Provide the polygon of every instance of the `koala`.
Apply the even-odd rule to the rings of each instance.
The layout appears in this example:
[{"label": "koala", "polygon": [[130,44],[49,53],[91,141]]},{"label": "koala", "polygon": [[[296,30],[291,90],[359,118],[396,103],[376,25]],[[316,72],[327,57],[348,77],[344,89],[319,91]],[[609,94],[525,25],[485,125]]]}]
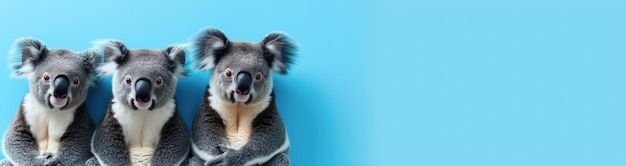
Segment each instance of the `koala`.
[{"label": "koala", "polygon": [[104,48],[104,64],[99,68],[100,76],[112,75],[112,86],[113,98],[110,102],[106,115],[94,132],[91,144],[94,157],[85,163],[88,165],[179,165],[187,159],[190,150],[189,135],[178,110],[174,97],[178,79],[186,75],[184,45],[178,45],[170,46],[163,50],[150,50],[146,49],[128,50],[124,44],[118,41],[101,41],[96,44]]},{"label": "koala", "polygon": [[196,48],[196,67],[203,71],[212,69],[209,84],[206,90],[202,103],[193,120],[191,130],[191,138],[193,155],[189,160],[189,165],[290,165],[288,154],[289,142],[287,133],[276,106],[273,91],[272,72],[285,75],[295,56],[296,47],[284,33],[269,33],[260,43],[238,42],[232,42],[228,40],[224,33],[216,29],[209,29],[202,32],[193,44]]},{"label": "koala", "polygon": [[29,89],[22,101],[15,117],[4,135],[2,142],[2,150],[6,157],[5,160],[0,161],[0,165],[82,165],[92,156],[89,144],[95,126],[88,115],[85,100],[90,86],[95,84],[95,71],[101,59],[101,55],[92,50],[79,53],[64,49],[48,49],[40,40],[29,38],[17,39],[14,45],[12,58],[17,62],[11,66],[16,70],[11,75],[17,77],[28,78]]}]

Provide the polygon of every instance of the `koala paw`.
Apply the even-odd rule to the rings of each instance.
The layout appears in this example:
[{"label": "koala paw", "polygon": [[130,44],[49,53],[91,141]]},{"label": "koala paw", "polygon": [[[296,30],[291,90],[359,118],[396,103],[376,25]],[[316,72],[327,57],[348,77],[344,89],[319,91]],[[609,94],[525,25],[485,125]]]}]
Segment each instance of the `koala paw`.
[{"label": "koala paw", "polygon": [[46,153],[41,154],[43,155],[37,156],[38,159],[49,160],[54,158],[55,157],[54,153],[48,152],[44,152]]},{"label": "koala paw", "polygon": [[222,154],[212,160],[206,162],[205,165],[214,166],[225,166],[238,165],[242,165],[245,163],[242,163],[241,156],[233,153],[225,153],[223,154]]},{"label": "koala paw", "polygon": [[235,149],[231,148],[227,145],[223,144],[219,144],[216,148],[216,149],[219,153],[221,155],[231,153],[235,151]]},{"label": "koala paw", "polygon": [[223,159],[223,155],[219,156],[218,157],[211,160],[206,161],[204,164],[206,166],[219,166],[224,165]]},{"label": "koala paw", "polygon": [[61,165],[60,159],[53,153],[49,152],[47,152],[37,157],[37,159],[43,161],[43,165],[46,166],[52,166]]},{"label": "koala paw", "polygon": [[98,161],[95,157],[94,157],[90,158],[90,159],[86,161],[85,165],[88,166],[98,166],[100,165]]},{"label": "koala paw", "polygon": [[44,164],[46,166],[58,166],[62,165],[59,159],[58,158],[54,158],[52,159],[46,160]]},{"label": "koala paw", "polygon": [[[204,161],[198,157],[194,155],[193,157],[189,158],[186,165],[193,166],[202,166],[204,165]],[[184,165],[186,164],[182,164],[180,165]]]}]

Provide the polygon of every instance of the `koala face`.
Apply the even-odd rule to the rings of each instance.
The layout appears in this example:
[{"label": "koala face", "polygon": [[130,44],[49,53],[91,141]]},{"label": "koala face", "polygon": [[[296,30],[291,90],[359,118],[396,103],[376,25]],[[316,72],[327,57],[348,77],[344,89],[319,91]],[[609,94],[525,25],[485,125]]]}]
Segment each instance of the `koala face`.
[{"label": "koala face", "polygon": [[38,40],[24,38],[26,39],[18,39],[14,45],[14,53],[20,52],[21,54],[14,57],[20,57],[20,61],[12,66],[16,69],[12,76],[25,77],[29,79],[29,91],[42,105],[46,105],[51,109],[65,110],[67,108],[75,108],[83,103],[87,95],[88,86],[93,85],[95,69],[100,60],[100,56],[94,51],[89,51],[82,53],[78,53],[63,49],[48,49]]},{"label": "koala face", "polygon": [[229,52],[227,56],[222,57],[221,62],[216,65],[211,76],[211,87],[215,87],[217,94],[232,102],[241,102],[246,104],[258,102],[261,99],[271,93],[272,85],[272,79],[268,62],[261,56],[257,56],[263,54],[259,45],[256,45],[248,43],[232,43],[233,51]]},{"label": "koala face", "polygon": [[221,31],[214,29],[209,29],[201,34],[194,44],[197,48],[196,57],[198,59],[197,66],[200,70],[207,70],[214,69],[211,75],[209,84],[213,95],[218,95],[221,99],[235,103],[253,104],[267,100],[272,92],[273,85],[272,78],[272,71],[282,74],[286,74],[289,66],[292,63],[295,50],[295,46],[284,33],[270,33],[260,43],[238,42],[230,42]]},{"label": "koala face", "polygon": [[151,110],[164,106],[168,100],[172,99],[174,95],[178,78],[184,77],[185,73],[184,64],[185,61],[184,46],[171,46],[163,50],[148,50],[144,49],[138,50],[128,50],[120,41],[105,41],[101,43],[104,47],[105,64],[100,69],[102,75],[113,75],[112,81],[113,95],[117,101],[134,110]]}]

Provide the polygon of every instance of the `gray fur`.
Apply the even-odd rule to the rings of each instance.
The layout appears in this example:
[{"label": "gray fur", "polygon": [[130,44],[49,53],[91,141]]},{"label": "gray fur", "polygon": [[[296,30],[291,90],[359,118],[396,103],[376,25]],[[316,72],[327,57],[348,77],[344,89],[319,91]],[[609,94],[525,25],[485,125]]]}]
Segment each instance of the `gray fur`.
[{"label": "gray fur", "polygon": [[[204,69],[213,69],[210,80],[212,85],[221,87],[214,87],[218,95],[228,100],[232,100],[232,91],[228,91],[234,80],[228,78],[223,74],[226,69],[231,69],[235,74],[244,71],[251,73],[253,77],[259,72],[262,76],[262,80],[258,81],[253,84],[252,97],[250,103],[257,103],[270,94],[272,87],[271,71],[274,71],[280,74],[287,74],[287,70],[292,63],[295,55],[296,47],[285,34],[275,32],[268,34],[260,43],[238,42],[230,42],[220,30],[214,29],[208,29],[202,33],[194,43],[196,48],[197,68]],[[279,52],[270,51],[272,47]],[[208,59],[213,59],[213,61],[205,61]],[[205,66],[214,66],[211,68]]]},{"label": "gray fur", "polygon": [[[131,165],[128,148],[124,140],[124,135],[121,127],[117,120],[113,117],[113,113],[110,106],[104,119],[93,136],[93,140],[92,144],[94,153],[100,154],[101,159],[107,163],[99,163],[95,157],[90,159],[85,165],[99,165],[103,164],[110,165]],[[166,124],[161,132],[161,137],[152,160],[153,165],[173,165],[188,154],[190,148],[187,131],[179,114],[175,114]]]},{"label": "gray fur", "polygon": [[[225,138],[224,125],[220,116],[210,105],[208,101],[204,100],[192,122],[191,137],[192,143],[196,145],[199,150],[205,153],[219,157],[211,161],[204,161],[197,156],[198,152],[194,151],[194,155],[189,161],[189,165],[222,165],[226,166],[233,165],[243,165],[252,159],[269,154],[283,144],[286,140],[286,130],[277,110],[274,99],[272,99],[269,106],[255,118],[252,124],[254,131],[250,137],[248,143],[238,150],[228,148],[228,143]],[[288,150],[287,150],[275,156],[263,165],[273,166],[274,165],[289,165]],[[204,97],[205,99],[211,95],[208,91]],[[273,98],[273,94],[270,96]]]},{"label": "gray fur", "polygon": [[[123,82],[126,76],[130,76],[133,83],[142,78],[147,79],[153,83],[156,81],[157,77],[161,77],[165,85],[161,88],[154,88],[152,99],[155,100],[155,108],[163,106],[166,100],[173,98],[176,86],[176,80],[185,76],[187,72],[183,69],[185,58],[184,47],[178,46],[170,46],[163,50],[150,50],[146,49],[128,50],[120,41],[103,42],[104,48],[105,65],[103,67],[110,65],[116,67],[114,72],[109,68],[99,70],[101,76],[111,75],[115,75],[112,81],[114,84]],[[133,86],[118,86],[118,89],[113,89],[114,95],[119,95],[113,97],[118,97],[127,100],[123,104],[128,107],[132,107],[132,98],[125,97],[132,92]]]},{"label": "gray fur", "polygon": [[[17,40],[14,46],[13,55],[12,59],[20,59],[22,60],[10,65],[16,70],[11,74],[15,77],[24,77],[29,78],[29,92],[33,93],[38,101],[45,105],[49,103],[46,92],[50,87],[50,83],[41,79],[44,73],[48,73],[51,79],[55,78],[60,75],[66,75],[71,81],[75,78],[79,79],[79,86],[75,88],[71,88],[71,94],[76,94],[69,97],[70,101],[65,108],[69,108],[76,107],[83,103],[86,97],[88,87],[94,85],[95,75],[95,69],[100,61],[100,55],[93,50],[89,50],[83,53],[78,53],[64,49],[48,49],[38,40],[30,38],[23,38]],[[21,56],[16,55],[17,52],[22,53]]]},{"label": "gray fur", "polygon": [[[189,140],[189,136],[188,131],[185,126],[181,116],[176,113],[173,117],[168,120],[161,132],[159,140],[160,140],[155,149],[157,149],[151,161],[152,165],[173,165],[180,164],[179,162],[184,162],[190,151],[191,147]],[[178,112],[178,110],[175,111]]]},{"label": "gray fur", "polygon": [[[184,77],[186,73],[184,67],[185,59],[184,46],[178,45],[168,47],[163,50],[152,50],[144,49],[130,50],[122,43],[118,41],[100,41],[97,47],[104,47],[105,64],[100,69],[100,76],[112,75],[113,93],[114,100],[119,101],[126,108],[133,108],[129,111],[150,111],[163,107],[168,101],[173,99],[178,78]],[[112,109],[113,100],[109,106],[106,116],[94,133],[92,143],[93,148],[92,152],[99,158],[93,158],[88,161],[86,165],[130,165],[130,154],[127,143],[124,138],[123,129],[118,120],[114,117],[114,113]],[[150,163],[153,165],[174,165],[183,159],[188,155],[190,147],[189,140],[189,136],[181,117],[178,112],[177,108],[174,108],[172,117],[167,120],[160,133],[159,139],[155,146],[155,151]],[[150,98],[153,103],[149,110],[142,110],[137,108],[134,102],[138,100],[133,97],[135,83],[140,79],[148,79],[154,86],[159,77],[163,83],[160,87],[152,86]],[[127,76],[131,78],[132,84],[126,84],[125,79]]]},{"label": "gray fur", "polygon": [[[196,48],[197,67],[201,70],[213,69],[211,73],[209,84],[201,105],[192,123],[192,144],[195,145],[194,155],[189,161],[189,165],[243,165],[256,158],[269,155],[278,150],[286,141],[287,132],[277,110],[273,93],[272,71],[282,74],[286,74],[289,67],[293,62],[296,47],[286,35],[281,33],[270,33],[260,43],[238,42],[230,42],[222,32],[216,29],[209,29],[202,32],[193,44]],[[261,111],[254,119],[252,123],[252,132],[247,143],[237,150],[229,148],[225,133],[225,124],[219,113],[211,105],[211,101],[206,98],[215,95],[222,100],[234,103],[241,102],[247,105],[269,102],[268,106]],[[243,72],[249,72],[254,80],[251,86],[249,101],[235,101],[233,96],[235,92],[235,77],[225,74],[226,69],[232,71],[233,75]],[[287,155],[288,149],[278,154],[264,164],[271,165],[289,165],[289,160]],[[209,161],[204,161],[199,154],[206,154],[217,157]],[[255,76],[261,74],[261,79],[257,80]]]},{"label": "gray fur", "polygon": [[290,164],[289,160],[290,161],[289,157],[287,153],[280,153],[274,157],[264,164],[264,165],[269,166],[289,166]]},{"label": "gray fur", "polygon": [[95,157],[87,161],[86,165],[90,166],[103,165],[131,165],[128,148],[126,143],[124,139],[124,135],[121,127],[118,121],[113,117],[113,113],[111,110],[111,102],[109,108],[103,120],[97,128],[93,135],[91,145],[93,153],[99,156],[102,161],[108,163],[99,163]]},{"label": "gray fur", "polygon": [[[4,154],[13,161],[6,160],[1,161],[2,165],[81,165],[91,157],[89,142],[95,126],[87,114],[87,109],[84,103],[87,93],[88,87],[93,84],[95,77],[94,71],[100,60],[100,56],[94,51],[90,50],[83,53],[78,53],[63,49],[48,49],[38,40],[30,38],[17,39],[14,45],[13,58],[17,62],[11,66],[15,69],[13,76],[29,78],[29,94],[33,96],[39,105],[49,111],[72,111],[69,109],[75,109],[73,121],[69,125],[60,139],[60,147],[56,153],[46,153],[39,155],[36,141],[24,114],[25,110],[23,102],[3,138],[3,145]],[[41,77],[45,73],[52,79],[62,75],[69,79],[70,85],[67,104],[59,108],[49,105],[51,94],[47,91],[51,88],[50,81],[46,81]],[[73,79],[77,79],[78,84],[73,84]]]}]

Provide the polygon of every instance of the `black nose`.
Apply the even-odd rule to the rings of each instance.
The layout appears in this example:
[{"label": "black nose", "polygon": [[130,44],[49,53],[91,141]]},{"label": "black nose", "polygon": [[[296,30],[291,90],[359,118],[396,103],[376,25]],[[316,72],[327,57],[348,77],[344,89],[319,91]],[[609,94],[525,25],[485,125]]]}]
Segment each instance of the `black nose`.
[{"label": "black nose", "polygon": [[69,87],[69,81],[67,77],[68,76],[61,75],[56,77],[53,83],[54,91],[53,93],[54,97],[61,98],[66,98],[67,96],[68,91]]},{"label": "black nose", "polygon": [[147,102],[150,101],[150,100],[152,85],[150,81],[144,78],[142,78],[137,81],[135,85],[136,99],[143,102]]},{"label": "black nose", "polygon": [[236,79],[237,88],[236,90],[237,94],[246,95],[248,94],[251,87],[252,81],[251,75],[247,72],[239,72]]}]

